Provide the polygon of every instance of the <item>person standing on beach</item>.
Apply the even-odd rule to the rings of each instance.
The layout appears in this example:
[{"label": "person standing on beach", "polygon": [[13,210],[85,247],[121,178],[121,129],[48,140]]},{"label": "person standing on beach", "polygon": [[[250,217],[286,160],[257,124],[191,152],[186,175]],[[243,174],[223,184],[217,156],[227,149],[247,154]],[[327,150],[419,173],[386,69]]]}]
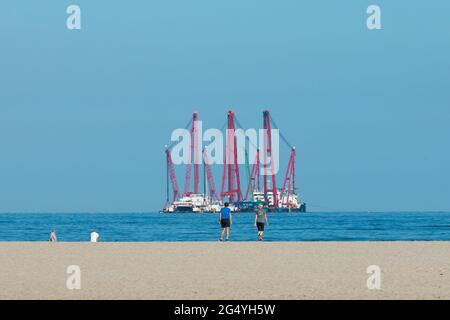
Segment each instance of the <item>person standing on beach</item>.
[{"label": "person standing on beach", "polygon": [[98,242],[99,240],[99,234],[95,231],[97,230],[93,229],[90,235],[90,242]]},{"label": "person standing on beach", "polygon": [[222,241],[224,233],[226,233],[226,241],[230,240],[229,239],[229,233],[230,227],[232,223],[232,218],[231,211],[229,207],[229,203],[225,201],[225,207],[221,209],[220,213],[219,214],[219,223],[221,226],[221,233],[219,237],[219,241]]},{"label": "person standing on beach", "polygon": [[56,231],[55,229],[52,229],[50,234],[49,241],[50,242],[57,242],[57,238]]},{"label": "person standing on beach", "polygon": [[260,203],[255,214],[255,217],[254,226],[256,226],[258,231],[258,241],[262,241],[264,232],[265,223],[267,223],[267,225],[269,225],[266,213],[263,209],[263,207]]}]

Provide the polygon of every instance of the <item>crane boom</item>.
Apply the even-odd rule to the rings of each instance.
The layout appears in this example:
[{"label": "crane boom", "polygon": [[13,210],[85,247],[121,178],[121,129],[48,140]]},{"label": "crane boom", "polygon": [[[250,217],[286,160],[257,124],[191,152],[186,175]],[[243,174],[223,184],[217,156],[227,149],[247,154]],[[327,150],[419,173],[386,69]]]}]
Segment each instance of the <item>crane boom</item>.
[{"label": "crane boom", "polygon": [[174,164],[171,157],[170,149],[166,147],[166,158],[168,171],[168,175],[170,179],[172,185],[173,193],[173,199],[174,201],[178,198],[179,190]]},{"label": "crane boom", "polygon": [[203,149],[204,165],[205,165],[207,180],[211,197],[211,198],[218,199],[217,192],[214,180],[214,177],[212,172],[211,165],[206,149]]}]

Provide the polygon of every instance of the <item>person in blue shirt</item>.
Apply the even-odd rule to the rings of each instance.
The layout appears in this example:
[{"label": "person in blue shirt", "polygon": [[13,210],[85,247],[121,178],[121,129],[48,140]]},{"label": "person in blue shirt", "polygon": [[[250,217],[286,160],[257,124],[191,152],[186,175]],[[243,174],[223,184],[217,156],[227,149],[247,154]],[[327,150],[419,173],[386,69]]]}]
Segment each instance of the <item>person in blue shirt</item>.
[{"label": "person in blue shirt", "polygon": [[229,203],[227,201],[224,208],[222,208],[219,214],[219,223],[221,226],[221,233],[219,237],[219,241],[222,241],[224,233],[226,232],[226,241],[230,240],[229,239],[229,233],[230,227],[232,223],[232,216],[231,211],[229,207]]}]

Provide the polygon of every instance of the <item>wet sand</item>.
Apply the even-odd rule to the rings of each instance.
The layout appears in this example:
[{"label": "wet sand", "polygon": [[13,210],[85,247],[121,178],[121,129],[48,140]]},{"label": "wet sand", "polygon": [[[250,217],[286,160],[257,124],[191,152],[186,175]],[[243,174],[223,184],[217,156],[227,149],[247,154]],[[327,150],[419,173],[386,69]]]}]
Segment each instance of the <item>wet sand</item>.
[{"label": "wet sand", "polygon": [[[12,243],[0,243],[0,299],[252,299],[450,299],[450,242],[264,242],[226,242],[122,243]],[[81,273],[81,290],[68,290],[66,283],[69,276],[66,272],[69,265],[79,265]],[[369,290],[367,286],[367,268],[372,264],[381,268],[381,290]]]}]

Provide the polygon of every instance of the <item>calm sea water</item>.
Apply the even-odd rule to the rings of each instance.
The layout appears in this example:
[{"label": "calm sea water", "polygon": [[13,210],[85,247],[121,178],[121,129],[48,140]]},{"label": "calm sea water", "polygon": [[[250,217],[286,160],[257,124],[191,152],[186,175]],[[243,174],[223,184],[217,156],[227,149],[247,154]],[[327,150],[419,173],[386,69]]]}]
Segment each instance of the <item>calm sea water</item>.
[{"label": "calm sea water", "polygon": [[[13,214],[0,214],[0,241],[47,241],[50,230],[55,227],[60,241],[88,241],[91,229],[97,229],[103,241],[217,241],[219,229],[217,214],[187,214],[165,215],[158,213],[97,214],[91,213],[50,213],[52,214],[40,213],[33,214],[15,213]],[[393,240],[450,240],[450,212],[436,213],[354,213],[336,212],[334,213],[273,214],[268,215],[270,226],[266,228],[265,241],[365,241],[378,240],[382,241]],[[253,226],[253,215],[249,213],[234,214],[231,232],[231,241],[251,241],[256,239],[256,230]]]}]

